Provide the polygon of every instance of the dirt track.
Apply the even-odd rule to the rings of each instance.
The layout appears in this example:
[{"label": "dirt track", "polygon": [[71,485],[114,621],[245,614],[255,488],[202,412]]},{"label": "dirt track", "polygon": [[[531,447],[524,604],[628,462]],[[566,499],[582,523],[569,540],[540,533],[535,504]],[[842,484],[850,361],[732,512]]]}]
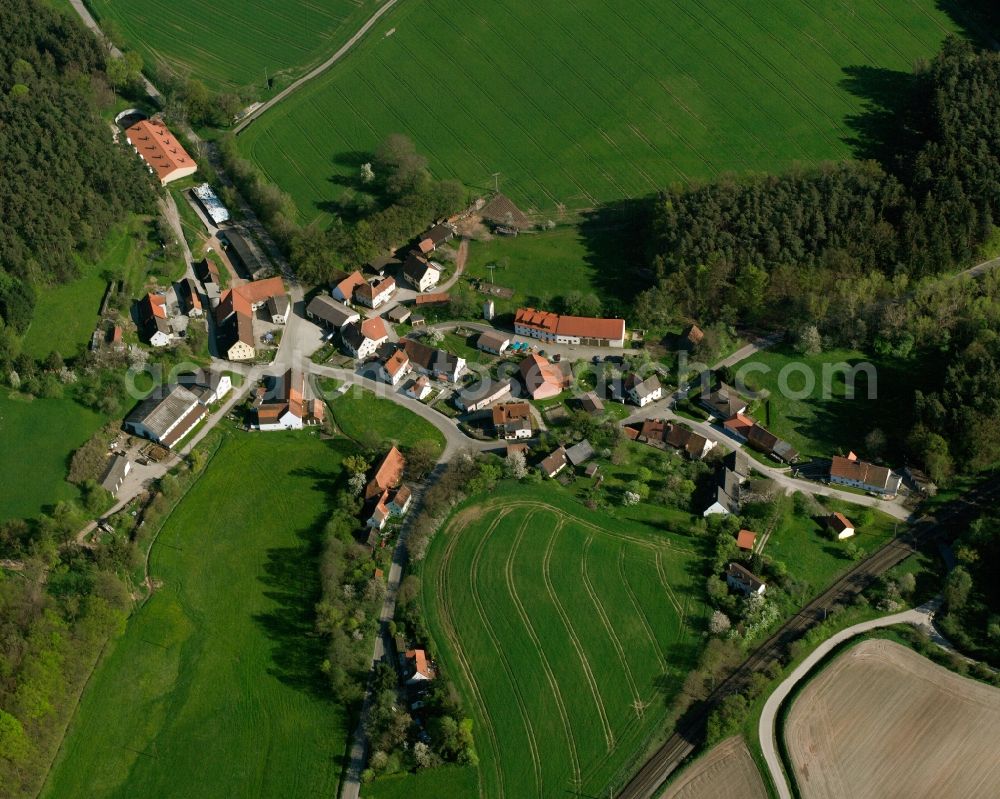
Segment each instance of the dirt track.
[{"label": "dirt track", "polygon": [[717,745],[705,755],[692,763],[668,789],[661,795],[660,799],[731,799],[736,796],[742,799],[767,799],[768,795],[757,768],[742,738],[733,737]]},{"label": "dirt track", "polygon": [[957,675],[902,646],[887,640],[867,640],[847,651],[808,685],[792,706],[785,735],[801,796],[805,799],[871,798],[932,796],[939,799],[1000,796],[1000,759],[996,757],[1000,722],[1000,690]]}]

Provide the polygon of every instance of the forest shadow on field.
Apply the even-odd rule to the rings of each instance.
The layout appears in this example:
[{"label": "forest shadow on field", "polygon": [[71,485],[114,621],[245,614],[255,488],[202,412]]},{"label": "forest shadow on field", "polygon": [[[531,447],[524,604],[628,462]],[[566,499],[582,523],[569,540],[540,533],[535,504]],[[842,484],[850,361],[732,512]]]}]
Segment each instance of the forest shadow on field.
[{"label": "forest shadow on field", "polygon": [[865,65],[854,65],[843,68],[845,76],[839,83],[846,90],[863,101],[862,111],[848,116],[845,121],[853,134],[841,139],[851,147],[857,159],[878,161],[886,170],[897,174],[910,163],[923,138],[914,118],[919,82],[913,74],[884,68]]},{"label": "forest shadow on field", "polygon": [[592,275],[592,284],[602,292],[606,315],[626,317],[636,295],[643,285],[648,285],[646,239],[644,233],[648,227],[651,214],[650,197],[613,201],[584,214],[578,228],[586,246],[585,262]]},{"label": "forest shadow on field", "polygon": [[962,35],[975,45],[1000,50],[1000,5],[994,0],[937,0],[936,8],[947,15],[961,30]]},{"label": "forest shadow on field", "polygon": [[[326,641],[315,630],[315,606],[322,596],[318,560],[322,550],[324,525],[328,514],[325,510],[311,526],[296,531],[296,545],[272,548],[267,551],[263,577],[259,578],[265,587],[264,595],[275,604],[271,611],[254,615],[254,621],[260,625],[274,644],[269,672],[282,682],[319,700],[332,701],[331,691],[320,669],[325,655]],[[291,471],[292,476],[313,479],[315,490],[333,498],[339,472],[325,472],[310,466]]]}]

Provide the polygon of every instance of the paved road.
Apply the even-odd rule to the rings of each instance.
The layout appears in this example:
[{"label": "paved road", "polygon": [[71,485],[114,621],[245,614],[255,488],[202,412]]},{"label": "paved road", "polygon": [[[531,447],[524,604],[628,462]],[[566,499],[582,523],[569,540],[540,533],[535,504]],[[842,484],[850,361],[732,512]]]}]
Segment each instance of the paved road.
[{"label": "paved road", "polygon": [[[903,522],[911,517],[911,512],[902,503],[901,499],[887,500],[865,494],[860,494],[838,489],[830,485],[811,480],[793,478],[785,467],[773,467],[748,455],[749,467],[771,479],[789,494],[798,491],[810,494],[831,497],[858,505],[875,508]],[[664,419],[682,423],[729,451],[744,451],[742,445],[727,434],[721,427],[714,423],[694,421],[685,417],[680,417],[662,403],[656,403],[657,408],[652,405],[635,413],[623,420],[621,424],[632,424],[651,418]]]},{"label": "paved road", "polygon": [[[345,44],[340,47],[332,56],[251,112],[238,124],[233,129],[234,134],[238,135],[252,122],[271,107],[298,89],[305,83],[317,77],[331,67],[338,61],[375,25],[377,21],[395,5],[398,0],[390,0],[378,9]],[[80,0],[73,0],[74,4]]]},{"label": "paved road", "polygon": [[827,655],[840,644],[860,634],[874,629],[900,624],[911,624],[922,628],[929,632],[933,631],[933,616],[940,603],[936,600],[919,607],[857,624],[835,634],[820,644],[775,690],[767,700],[759,720],[758,732],[762,751],[778,795],[779,799],[792,799],[792,794],[785,776],[777,749],[775,723],[779,709],[796,685]]},{"label": "paved road", "polygon": [[446,462],[463,450],[485,451],[501,447],[503,443],[496,440],[483,441],[469,437],[459,429],[456,421],[432,409],[424,403],[410,397],[401,391],[391,388],[385,383],[359,374],[349,369],[312,365],[311,373],[334,378],[349,385],[355,385],[369,390],[406,408],[435,426],[444,435],[446,446],[438,462]]}]

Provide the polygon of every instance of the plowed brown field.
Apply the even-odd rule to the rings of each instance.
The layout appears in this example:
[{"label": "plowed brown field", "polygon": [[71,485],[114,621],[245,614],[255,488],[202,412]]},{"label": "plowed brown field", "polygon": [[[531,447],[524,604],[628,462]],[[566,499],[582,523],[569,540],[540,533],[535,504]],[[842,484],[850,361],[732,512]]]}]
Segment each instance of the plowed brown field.
[{"label": "plowed brown field", "polygon": [[1000,737],[1000,690],[957,675],[902,646],[886,640],[867,640],[850,649],[813,680],[793,703],[784,735],[803,799],[853,799],[930,796],[941,799],[1000,796],[1000,760],[996,743]]}]

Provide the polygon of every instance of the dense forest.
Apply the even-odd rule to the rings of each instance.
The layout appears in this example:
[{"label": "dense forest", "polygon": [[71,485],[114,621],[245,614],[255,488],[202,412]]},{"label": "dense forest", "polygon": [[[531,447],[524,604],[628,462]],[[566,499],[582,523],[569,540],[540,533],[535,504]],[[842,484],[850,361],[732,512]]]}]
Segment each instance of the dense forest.
[{"label": "dense forest", "polygon": [[977,280],[953,280],[950,275],[972,263],[985,244],[995,245],[995,226],[1000,217],[1000,54],[977,50],[966,41],[950,38],[931,63],[918,65],[892,117],[891,135],[874,149],[883,154],[881,161],[853,161],[800,169],[776,176],[725,177],[713,183],[663,192],[653,200],[646,233],[657,283],[638,297],[634,311],[638,323],[654,327],[682,318],[802,332],[807,329],[824,346],[843,346],[891,356],[902,363],[941,364],[928,387],[915,393],[913,406],[898,409],[909,421],[908,451],[938,482],[946,482],[953,474],[980,469],[993,462],[1000,447],[1000,340],[998,336],[1000,285],[992,274]]},{"label": "dense forest", "polygon": [[110,97],[104,48],[78,21],[34,0],[0,0],[0,150],[3,166],[0,177],[0,265],[0,355],[9,355],[14,335],[23,331],[31,320],[36,292],[46,285],[69,280],[76,274],[75,253],[93,253],[104,239],[111,226],[130,210],[150,210],[155,195],[138,159],[124,147],[114,144],[109,126],[100,117],[97,105]]},{"label": "dense forest", "polygon": [[[899,110],[892,139],[878,149],[893,151],[884,162],[854,161],[799,169],[777,176],[725,177],[713,183],[664,191],[654,200],[649,233],[657,285],[639,300],[639,322],[654,325],[662,314],[678,311],[686,316],[786,325],[791,321],[836,325],[842,323],[846,304],[860,309],[852,284],[876,274],[882,277],[877,296],[891,296],[912,282],[966,264],[989,237],[1000,212],[1000,54],[975,50],[969,43],[951,37],[931,63],[919,66],[905,91],[909,102]],[[870,281],[858,287],[868,292]]]},{"label": "dense forest", "polygon": [[[19,335],[31,320],[36,295],[46,287],[75,277],[78,255],[92,255],[102,243],[111,226],[131,210],[150,210],[155,196],[150,179],[131,152],[115,144],[98,107],[111,101],[103,47],[78,21],[32,0],[0,0],[0,221],[0,364],[16,358]],[[119,576],[131,565],[129,552],[103,545],[90,552],[70,543],[76,531],[104,505],[103,491],[83,493],[84,507],[63,501],[32,523],[12,519],[0,523],[0,552],[20,558],[20,570],[0,571],[0,797],[37,796],[75,699],[107,640],[121,630],[132,599]],[[45,369],[57,371],[62,360],[53,355]]]}]

